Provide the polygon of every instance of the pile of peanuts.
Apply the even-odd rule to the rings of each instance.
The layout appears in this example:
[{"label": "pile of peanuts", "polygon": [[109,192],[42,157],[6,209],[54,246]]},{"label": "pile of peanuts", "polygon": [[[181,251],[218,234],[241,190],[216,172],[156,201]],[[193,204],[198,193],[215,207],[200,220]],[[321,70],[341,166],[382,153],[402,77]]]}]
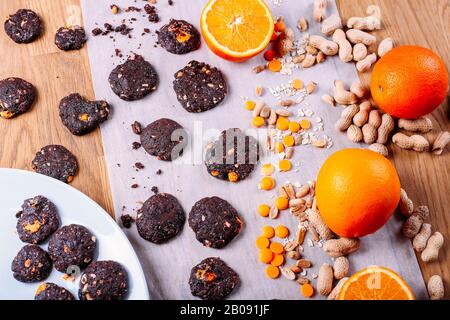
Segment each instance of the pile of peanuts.
[{"label": "pile of peanuts", "polygon": [[[433,228],[431,224],[426,222],[430,215],[428,206],[419,206],[415,207],[413,202],[408,196],[405,190],[401,188],[401,197],[399,206],[399,210],[406,219],[403,225],[402,232],[405,237],[412,239],[413,247],[416,252],[420,253],[421,260],[426,263],[437,261],[439,257],[439,252],[444,243],[444,236],[438,231],[432,233]],[[429,293],[431,299],[436,300],[444,299],[444,287],[442,279],[439,275],[434,275],[429,280],[427,285]]]},{"label": "pile of peanuts", "polygon": [[[310,36],[309,41],[309,45],[328,56],[333,56],[338,54],[341,62],[356,62],[356,67],[359,72],[368,72],[380,56],[381,58],[388,52],[393,49],[394,45],[392,38],[387,38],[380,42],[376,52],[370,52],[371,48],[377,43],[377,38],[368,32],[381,29],[381,12],[379,7],[375,5],[371,5],[366,9],[367,16],[363,17],[352,17],[348,19],[345,26],[348,30],[344,31],[344,25],[339,14],[333,14],[328,17],[326,15],[328,0],[314,0],[314,21],[322,23],[321,31],[325,36],[331,37],[331,41],[325,37],[317,35]],[[299,19],[299,26],[305,25],[305,18]],[[304,60],[309,58],[307,53]]]}]

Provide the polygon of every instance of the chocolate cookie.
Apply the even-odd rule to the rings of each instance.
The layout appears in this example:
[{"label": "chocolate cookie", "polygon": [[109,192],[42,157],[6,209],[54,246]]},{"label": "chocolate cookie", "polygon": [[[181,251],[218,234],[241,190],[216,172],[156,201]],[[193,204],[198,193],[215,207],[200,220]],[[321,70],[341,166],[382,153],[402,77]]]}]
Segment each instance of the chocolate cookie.
[{"label": "chocolate cookie", "polygon": [[221,300],[228,296],[240,283],[239,275],[222,260],[219,258],[211,257],[203,260],[199,264],[192,268],[189,283],[192,294],[202,299],[213,300]]},{"label": "chocolate cookie", "polygon": [[19,9],[15,14],[11,15],[7,19],[4,24],[5,31],[10,38],[17,43],[31,43],[41,35],[42,31],[42,25],[40,17],[36,13],[31,10],[27,9]]},{"label": "chocolate cookie", "polygon": [[43,174],[67,183],[71,183],[78,169],[78,164],[74,155],[64,147],[59,145],[49,145],[42,148],[36,155],[32,162],[32,168],[38,173]]},{"label": "chocolate cookie", "polygon": [[41,281],[45,279],[50,275],[52,268],[52,262],[47,252],[46,252],[37,245],[26,245],[20,250],[12,262],[11,269],[13,273],[14,278],[19,281],[24,282],[34,282]]},{"label": "chocolate cookie", "polygon": [[11,118],[16,115],[24,113],[30,109],[36,98],[36,90],[34,86],[23,79],[11,77],[0,81],[0,117],[7,119]]},{"label": "chocolate cookie", "polygon": [[42,283],[37,289],[35,295],[34,300],[53,300],[64,301],[75,300],[74,296],[67,290],[66,289],[55,284],[54,283],[46,282],[47,283]]},{"label": "chocolate cookie", "polygon": [[87,40],[86,32],[83,27],[77,26],[70,27],[62,27],[58,29],[55,35],[55,43],[58,48],[65,51],[75,50],[79,50],[83,47]]},{"label": "chocolate cookie", "polygon": [[[141,144],[146,151],[151,155],[157,157],[158,160],[169,161],[175,160],[177,158],[182,155],[183,149],[187,142],[184,138],[186,133],[181,125],[170,119],[163,118],[153,122],[143,129],[140,136]],[[182,146],[178,146],[181,142]],[[174,150],[175,146],[178,149]],[[178,153],[176,151],[180,149]]]},{"label": "chocolate cookie", "polygon": [[215,196],[208,198],[204,198],[198,201],[192,208],[189,214],[189,225],[194,232],[198,241],[199,241],[205,246],[219,249],[225,247],[228,243],[232,241],[234,237],[238,235],[243,225],[243,224],[236,210],[227,201]]},{"label": "chocolate cookie", "polygon": [[198,49],[201,43],[200,35],[196,28],[191,24],[183,20],[177,20],[171,19],[169,24],[164,25],[158,32],[158,40],[159,44],[169,52],[175,54],[185,54]]},{"label": "chocolate cookie", "polygon": [[22,210],[17,222],[16,227],[20,240],[27,243],[38,244],[44,241],[59,228],[59,217],[55,205],[45,197],[41,196],[36,196],[36,197],[25,200],[22,206]]},{"label": "chocolate cookie", "polygon": [[76,92],[62,99],[59,105],[59,114],[62,121],[72,134],[80,136],[88,133],[96,129],[99,125],[107,120],[110,112],[110,105],[105,101],[89,101]]},{"label": "chocolate cookie", "polygon": [[196,61],[191,61],[187,66],[175,73],[175,79],[173,83],[174,89],[178,100],[181,104],[188,112],[197,113],[206,111],[216,107],[219,103],[223,101],[227,93],[227,84],[220,70],[216,68],[211,67],[207,64]]},{"label": "chocolate cookie", "polygon": [[122,300],[126,297],[128,290],[128,278],[126,270],[122,267],[120,263],[113,261],[98,261],[92,263],[85,271],[81,277],[78,295],[80,300]]},{"label": "chocolate cookie", "polygon": [[54,233],[50,239],[48,247],[49,254],[57,270],[64,273],[70,273],[67,268],[75,266],[83,269],[89,265],[93,260],[96,247],[96,239],[86,227],[80,225],[72,224],[71,225],[63,226]]},{"label": "chocolate cookie", "polygon": [[136,222],[138,232],[141,237],[151,242],[158,244],[166,242],[177,235],[183,228],[185,221],[185,212],[176,198],[172,195],[164,193],[160,193],[151,197],[144,203],[142,208],[138,214]]},{"label": "chocolate cookie", "polygon": [[129,101],[140,100],[152,92],[157,89],[158,77],[156,71],[150,63],[146,61],[143,57],[136,55],[114,69],[109,76],[109,83],[114,93],[124,100]]},{"label": "chocolate cookie", "polygon": [[219,179],[235,182],[243,180],[249,176],[253,170],[259,158],[259,145],[256,139],[246,135],[239,129],[234,128],[223,131],[217,140],[212,143],[207,145],[206,149],[205,164],[210,175]]}]

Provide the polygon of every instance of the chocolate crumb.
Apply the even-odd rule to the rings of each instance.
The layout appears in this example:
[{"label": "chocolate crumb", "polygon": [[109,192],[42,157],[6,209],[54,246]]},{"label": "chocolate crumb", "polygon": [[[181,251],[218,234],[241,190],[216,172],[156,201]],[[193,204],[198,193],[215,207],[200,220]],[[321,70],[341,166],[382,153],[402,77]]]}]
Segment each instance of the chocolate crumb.
[{"label": "chocolate crumb", "polygon": [[170,5],[171,7],[174,3],[173,0],[168,0],[169,7]]},{"label": "chocolate crumb", "polygon": [[135,121],[131,126],[134,133],[138,135],[140,135],[142,131],[142,125],[137,121]]},{"label": "chocolate crumb", "polygon": [[145,12],[148,14],[148,20],[151,22],[156,23],[160,21],[159,15],[157,14],[156,7],[148,4],[147,3],[144,7]]},{"label": "chocolate crumb", "polygon": [[159,191],[158,187],[154,186],[151,188],[151,190],[154,194],[158,194],[159,192]]},{"label": "chocolate crumb", "polygon": [[132,187],[130,188],[135,189],[139,187],[139,185],[138,184],[134,184],[130,186]]},{"label": "chocolate crumb", "polygon": [[163,173],[161,169],[159,169],[156,171],[156,175],[161,175]]},{"label": "chocolate crumb", "polygon": [[93,36],[97,36],[103,33],[103,30],[99,28],[94,28],[92,31]]},{"label": "chocolate crumb", "polygon": [[145,167],[142,163],[138,162],[136,164],[135,162],[135,167],[140,170],[144,169]]},{"label": "chocolate crumb", "polygon": [[16,218],[20,218],[23,213],[23,211],[18,211],[15,215]]},{"label": "chocolate crumb", "polygon": [[136,141],[132,143],[132,148],[135,150],[139,149],[141,147],[141,143],[140,143]]},{"label": "chocolate crumb", "polygon": [[123,227],[128,229],[131,228],[132,224],[133,223],[135,222],[134,218],[130,215],[129,214],[125,214],[121,216],[121,222],[123,226]]}]

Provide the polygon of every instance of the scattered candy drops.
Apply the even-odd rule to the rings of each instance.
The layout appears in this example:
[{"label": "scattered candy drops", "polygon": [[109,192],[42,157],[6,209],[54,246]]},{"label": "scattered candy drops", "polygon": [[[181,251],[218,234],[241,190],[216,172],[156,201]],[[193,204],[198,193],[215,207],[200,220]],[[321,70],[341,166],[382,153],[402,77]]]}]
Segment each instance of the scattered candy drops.
[{"label": "scattered candy drops", "polygon": [[256,103],[254,101],[248,100],[245,103],[245,108],[250,111],[253,111],[256,105]]},{"label": "scattered candy drops", "polygon": [[311,128],[311,123],[310,121],[306,119],[303,119],[300,121],[300,125],[302,129],[307,130]]},{"label": "scattered candy drops", "polygon": [[275,235],[275,231],[273,227],[269,226],[264,226],[262,230],[262,235],[267,238],[270,239],[274,237]]},{"label": "scattered candy drops", "polygon": [[271,177],[264,177],[261,181],[259,185],[259,188],[262,190],[268,191],[272,190],[275,186],[275,180]]},{"label": "scattered candy drops", "polygon": [[274,149],[275,153],[279,153],[277,154],[284,152],[285,149],[284,145],[280,142],[276,142],[275,145]]},{"label": "scattered candy drops", "polygon": [[282,225],[280,225],[275,228],[275,235],[279,238],[285,238],[289,236],[289,231],[287,227]]},{"label": "scattered candy drops", "polygon": [[287,118],[283,117],[279,117],[277,120],[276,125],[277,129],[283,131],[287,130],[289,127],[289,120]]},{"label": "scattered candy drops", "polygon": [[265,119],[259,116],[256,116],[253,120],[253,125],[258,128],[264,126],[265,122]]},{"label": "scattered candy drops", "polygon": [[269,239],[263,236],[261,236],[257,238],[256,242],[256,246],[260,249],[264,249],[269,247],[270,243]]},{"label": "scattered candy drops", "polygon": [[297,122],[291,121],[289,124],[289,130],[293,133],[298,133],[301,129],[301,127],[299,123]]},{"label": "scattered candy drops", "polygon": [[286,172],[291,170],[292,168],[292,163],[288,160],[284,159],[279,161],[279,170],[283,172]]},{"label": "scattered candy drops", "polygon": [[261,204],[258,208],[258,214],[262,217],[268,217],[270,212],[270,206],[269,206],[265,204]]},{"label": "scattered candy drops", "polygon": [[285,259],[284,255],[280,254],[275,254],[273,260],[271,261],[271,265],[275,267],[279,267],[283,265],[285,261]]},{"label": "scattered candy drops", "polygon": [[259,253],[259,258],[262,263],[269,264],[273,259],[273,254],[272,250],[271,250],[267,248],[263,248]]},{"label": "scattered candy drops", "polygon": [[266,268],[266,274],[269,278],[273,279],[277,279],[280,275],[280,271],[279,268],[271,265]]},{"label": "scattered candy drops", "polygon": [[275,206],[276,206],[278,210],[286,210],[289,206],[289,202],[288,198],[284,197],[278,197],[275,202]]},{"label": "scattered candy drops", "polygon": [[271,163],[267,163],[263,165],[261,169],[261,174],[264,176],[270,176],[275,172],[275,168]]},{"label": "scattered candy drops", "polygon": [[293,89],[298,90],[300,90],[304,88],[304,84],[302,80],[298,79],[294,79],[292,82],[292,85]]},{"label": "scattered candy drops", "polygon": [[284,252],[284,248],[282,244],[277,242],[272,242],[270,245],[270,249],[272,253],[277,254],[283,254]]},{"label": "scattered candy drops", "polygon": [[303,284],[301,287],[301,291],[302,295],[306,298],[309,298],[313,296],[314,294],[314,289],[311,284],[307,283],[308,284]]},{"label": "scattered candy drops", "polygon": [[283,142],[285,146],[290,147],[294,146],[295,142],[295,139],[290,135],[288,135],[283,138]]},{"label": "scattered candy drops", "polygon": [[275,72],[280,72],[282,67],[282,65],[280,61],[275,59],[276,60],[273,60],[268,63],[268,67],[270,71]]}]

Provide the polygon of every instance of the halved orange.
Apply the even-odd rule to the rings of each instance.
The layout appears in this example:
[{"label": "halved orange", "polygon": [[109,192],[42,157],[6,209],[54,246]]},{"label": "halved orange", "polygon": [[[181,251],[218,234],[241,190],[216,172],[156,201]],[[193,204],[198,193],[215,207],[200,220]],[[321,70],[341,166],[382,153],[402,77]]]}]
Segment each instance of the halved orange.
[{"label": "halved orange", "polygon": [[395,272],[387,268],[377,266],[373,266],[362,270],[351,276],[344,284],[339,294],[338,299],[341,300],[415,300],[415,297],[411,289],[405,281]]},{"label": "halved orange", "polygon": [[210,0],[206,5],[202,12],[200,24],[202,34],[209,48],[216,54],[221,57],[231,61],[244,61],[262,52],[268,45],[272,37],[274,30],[274,23],[272,15],[268,6],[263,0]]}]

